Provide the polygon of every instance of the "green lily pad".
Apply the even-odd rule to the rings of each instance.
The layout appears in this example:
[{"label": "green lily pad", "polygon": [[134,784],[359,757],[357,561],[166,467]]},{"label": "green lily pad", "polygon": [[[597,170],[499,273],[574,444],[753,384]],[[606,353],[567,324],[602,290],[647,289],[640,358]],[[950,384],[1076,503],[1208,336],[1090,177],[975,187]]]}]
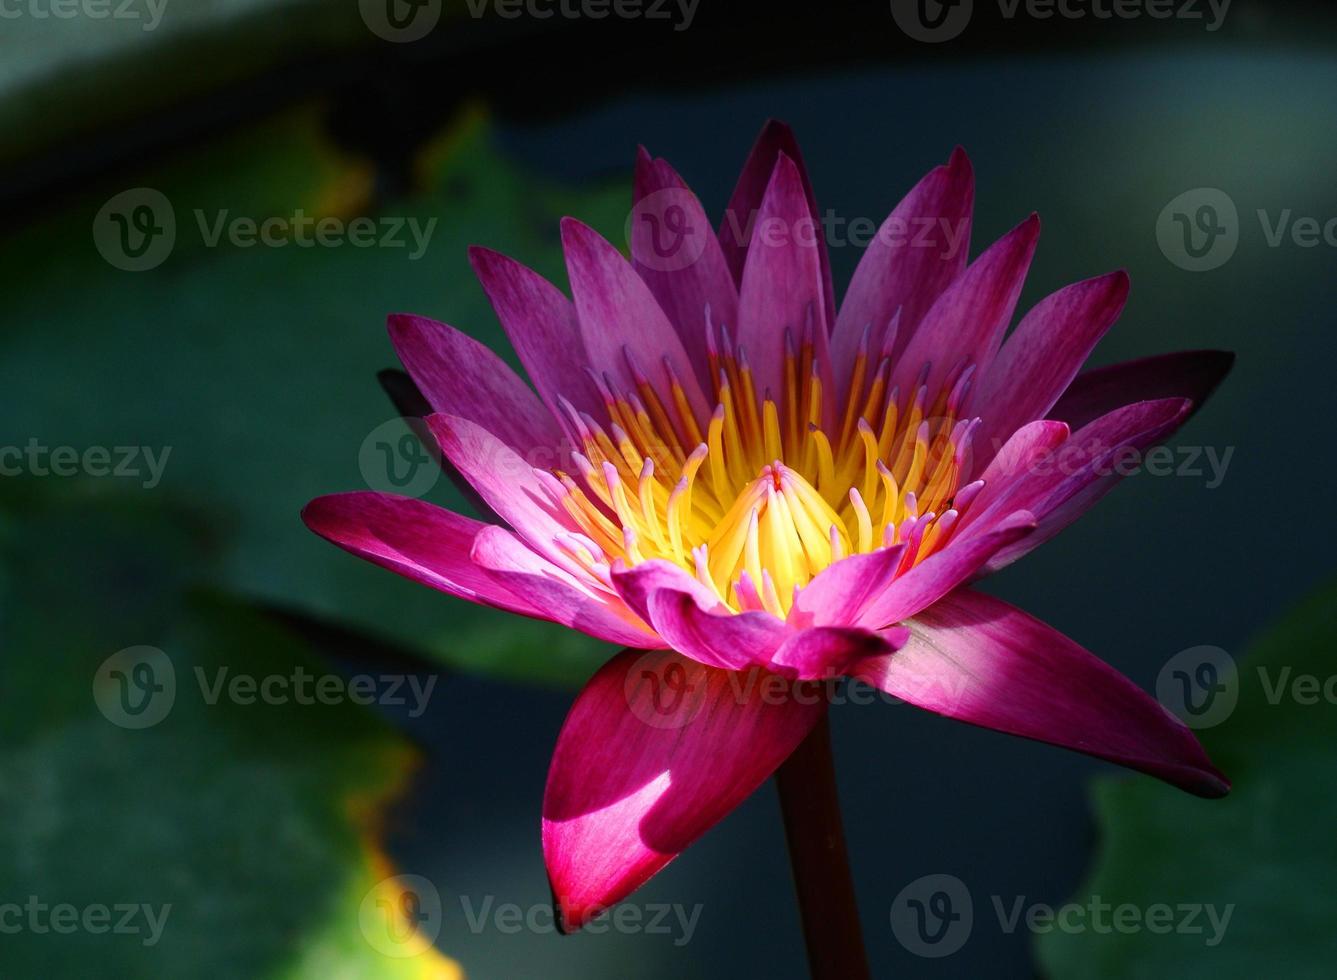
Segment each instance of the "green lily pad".
[{"label": "green lily pad", "polygon": [[[417,751],[350,698],[301,702],[288,678],[336,676],[301,635],[237,601],[194,594],[183,555],[211,550],[200,538],[202,525],[111,494],[73,495],[58,502],[42,501],[3,525],[0,639],[0,833],[8,843],[0,855],[0,922],[5,976],[196,976],[287,980],[459,978],[459,968],[394,918],[373,900],[402,891],[377,842],[381,812],[402,788],[417,762]],[[219,677],[276,678],[269,698],[209,697]],[[49,561],[56,548],[66,563]]]},{"label": "green lily pad", "polygon": [[[518,172],[492,148],[485,119],[470,115],[432,145],[420,163],[424,192],[407,200],[374,202],[372,173],[364,163],[339,154],[322,136],[317,111],[294,112],[125,177],[123,184],[92,188],[63,212],[0,239],[0,257],[11,274],[0,347],[9,429],[45,448],[142,447],[127,478],[107,474],[93,481],[141,494],[157,509],[189,509],[208,530],[210,586],[366,630],[446,663],[555,684],[577,684],[600,659],[596,643],[563,631],[450,599],[341,553],[306,530],[297,516],[307,500],[324,493],[360,489],[402,489],[394,474],[412,474],[407,490],[459,510],[470,508],[413,443],[374,379],[377,370],[397,363],[383,327],[387,312],[412,311],[452,322],[510,356],[501,330],[469,268],[465,247],[476,241],[520,256],[550,275],[561,276],[557,222],[561,213],[579,213],[618,240],[628,192],[623,184],[582,193],[544,185]],[[25,461],[21,476],[0,481],[0,498],[49,497],[72,479],[38,473]],[[282,245],[261,245],[250,226],[277,217],[287,222]],[[344,230],[321,243],[311,222],[323,217]],[[376,231],[370,243],[353,229],[358,218]],[[200,565],[206,555],[179,558]]]},{"label": "green lily pad", "polygon": [[[444,35],[467,8],[454,0],[430,0],[418,5],[396,0],[76,0],[22,0],[9,5],[0,37],[0,126],[8,136],[0,150],[1,164],[89,133],[177,108],[268,72],[359,48]],[[397,29],[392,19],[406,23]]]},{"label": "green lily pad", "polygon": [[[1314,595],[1259,640],[1238,666],[1238,703],[1229,716],[1199,733],[1208,752],[1233,782],[1232,795],[1220,801],[1200,801],[1145,778],[1102,779],[1096,786],[1095,802],[1102,843],[1093,872],[1075,902],[1086,906],[1096,897],[1112,906],[1128,903],[1142,915],[1158,904],[1172,907],[1171,929],[1162,935],[1147,929],[1055,931],[1040,937],[1037,950],[1046,975],[1055,978],[1164,978],[1218,980],[1261,977],[1330,978],[1337,958],[1337,899],[1331,885],[1337,878],[1337,795],[1331,782],[1337,758],[1337,671],[1331,654],[1337,647],[1337,582]],[[1214,907],[1219,927],[1213,927],[1207,906]],[[1188,906],[1200,906],[1190,923]]]}]

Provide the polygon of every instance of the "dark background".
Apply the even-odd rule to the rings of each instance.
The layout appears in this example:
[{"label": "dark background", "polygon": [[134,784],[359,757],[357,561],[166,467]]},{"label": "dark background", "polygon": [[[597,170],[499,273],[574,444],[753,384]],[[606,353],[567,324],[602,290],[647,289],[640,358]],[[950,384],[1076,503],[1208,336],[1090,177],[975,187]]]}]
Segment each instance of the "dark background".
[{"label": "dark background", "polygon": [[[883,3],[786,6],[702,1],[688,31],[664,23],[447,17],[431,36],[412,45],[382,42],[331,4],[243,16],[101,62],[62,61],[58,80],[13,95],[3,168],[4,229],[19,244],[58,214],[85,228],[99,202],[226,137],[240,181],[251,128],[276,114],[311,105],[326,140],[365,163],[372,213],[427,194],[419,153],[466,112],[485,116],[489,147],[536,186],[598,191],[601,202],[622,192],[638,142],[668,159],[718,215],[758,128],[774,116],[796,129],[822,208],[879,222],[912,183],[962,144],[978,175],[973,254],[1035,209],[1045,223],[1021,307],[1072,281],[1123,266],[1133,279],[1128,309],[1094,355],[1097,364],[1181,348],[1236,350],[1236,371],[1173,444],[1234,452],[1220,487],[1203,477],[1136,475],[1063,535],[989,582],[986,588],[1048,621],[1152,690],[1160,667],[1179,650],[1208,643],[1241,655],[1249,639],[1332,572],[1334,466],[1323,433],[1332,404],[1334,246],[1268,245],[1256,214],[1336,217],[1337,74],[1331,6],[1234,1],[1218,31],[1188,20],[1005,19],[982,1],[962,36],[936,46],[907,39]],[[356,455],[362,436],[391,413],[376,404],[375,371],[394,362],[378,316],[404,307],[498,337],[455,243],[510,235],[463,219],[400,279],[370,277],[318,350],[284,341],[316,287],[266,255],[253,255],[237,330],[250,335],[249,358],[216,357],[181,286],[161,294],[159,330],[175,334],[172,363],[158,362],[160,346],[127,342],[118,361],[78,367],[109,348],[76,339],[103,301],[64,311],[49,329],[66,338],[47,355],[35,353],[41,295],[11,264],[4,370],[15,372],[0,392],[32,391],[35,369],[48,396],[4,404],[15,439],[132,438],[139,418],[174,416],[168,438],[181,456],[216,453],[191,397],[197,386],[230,388],[263,419],[276,372],[248,377],[249,364],[274,362],[308,409],[259,435],[284,441],[340,412],[318,446],[225,462],[243,483],[251,466],[276,536],[267,554],[322,568],[318,586],[289,593],[273,565],[213,544],[223,570],[206,583],[297,618],[364,638],[314,644],[347,670],[374,663],[370,637],[421,667],[454,642],[473,646],[445,659],[485,665],[499,621],[450,637],[464,606],[369,570],[306,534],[296,519],[302,501],[321,492],[359,488]],[[561,676],[522,677],[555,634],[527,632],[506,676],[453,669],[423,718],[387,712],[426,752],[409,792],[384,817],[386,849],[399,869],[431,878],[446,903],[438,947],[476,978],[804,976],[803,954],[774,791],[767,785],[634,898],[704,907],[693,941],[678,948],[667,937],[473,933],[460,913],[460,895],[530,906],[547,900],[537,823],[548,757],[576,681],[599,664],[599,652],[566,653]],[[1032,936],[999,928],[989,897],[1060,903],[1077,893],[1098,843],[1087,790],[1102,764],[884,703],[839,709],[832,717],[846,826],[875,976],[1035,976]],[[892,935],[888,910],[904,885],[931,872],[956,875],[975,897],[976,926],[962,951],[937,962],[912,955]],[[1196,274],[1175,267],[1157,247],[1156,219],[1170,199],[1199,186],[1224,189],[1240,211],[1239,249],[1223,267]],[[415,649],[411,629],[384,629],[335,583],[376,581],[386,611],[409,606],[437,619],[433,640]],[[87,618],[93,663],[135,637],[99,627],[95,610]],[[37,284],[55,293],[124,289],[125,276]],[[848,245],[831,250],[838,293],[859,259]],[[125,975],[170,976],[160,960],[125,958]],[[16,523],[44,490],[8,490]],[[92,395],[87,379],[115,372],[120,386]],[[227,539],[235,525],[211,515],[207,537]],[[57,94],[67,114],[33,127]],[[101,599],[70,595],[73,615]],[[61,568],[60,548],[43,553],[44,568]],[[117,545],[122,557],[144,539],[136,533]],[[206,380],[178,382],[187,362]],[[88,253],[87,238],[59,247]],[[342,603],[360,608],[341,625]]]}]

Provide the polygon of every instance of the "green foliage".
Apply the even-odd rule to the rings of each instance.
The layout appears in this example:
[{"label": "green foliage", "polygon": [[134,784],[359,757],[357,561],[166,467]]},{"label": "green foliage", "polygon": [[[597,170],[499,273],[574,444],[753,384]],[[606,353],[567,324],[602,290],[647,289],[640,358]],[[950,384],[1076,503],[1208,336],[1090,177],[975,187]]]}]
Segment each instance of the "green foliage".
[{"label": "green foliage", "polygon": [[1231,796],[1219,801],[1200,801],[1147,778],[1102,779],[1095,800],[1102,841],[1096,865],[1077,902],[1097,896],[1109,904],[1131,903],[1144,910],[1154,904],[1215,904],[1220,914],[1234,906],[1221,942],[1207,946],[1211,933],[1094,932],[1050,933],[1040,939],[1038,950],[1046,975],[1056,978],[1162,978],[1222,980],[1268,976],[1318,980],[1331,976],[1337,957],[1337,900],[1331,884],[1337,877],[1337,797],[1330,782],[1337,760],[1337,727],[1333,723],[1334,706],[1321,692],[1291,686],[1302,676],[1326,680],[1337,674],[1332,652],[1337,648],[1337,584],[1318,592],[1260,639],[1240,665],[1238,706],[1225,722],[1200,734],[1205,747],[1234,784]]}]

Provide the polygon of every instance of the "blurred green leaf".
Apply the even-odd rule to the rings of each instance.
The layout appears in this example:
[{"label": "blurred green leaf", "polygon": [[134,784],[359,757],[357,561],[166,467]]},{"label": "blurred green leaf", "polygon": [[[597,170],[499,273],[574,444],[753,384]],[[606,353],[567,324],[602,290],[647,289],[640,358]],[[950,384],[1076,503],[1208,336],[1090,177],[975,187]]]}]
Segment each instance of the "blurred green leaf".
[{"label": "blurred green leaf", "polygon": [[[0,368],[6,380],[6,421],[15,446],[147,446],[163,464],[156,484],[141,453],[138,477],[93,480],[142,494],[157,509],[188,508],[207,530],[209,585],[353,625],[450,663],[564,685],[584,680],[598,661],[597,644],[546,624],[538,624],[455,601],[348,556],[307,532],[297,516],[307,499],[348,489],[391,489],[380,449],[399,447],[404,428],[375,381],[375,370],[397,363],[383,328],[387,312],[413,311],[451,322],[510,355],[499,327],[469,269],[465,246],[476,241],[512,253],[562,281],[556,222],[562,212],[576,212],[619,240],[627,192],[622,184],[582,194],[541,185],[510,167],[492,148],[485,121],[472,115],[432,145],[421,161],[422,195],[373,207],[373,176],[364,164],[341,156],[323,139],[315,110],[287,114],[88,193],[62,212],[0,240],[0,257],[12,282],[0,330]],[[160,266],[141,272],[124,271],[102,257],[90,229],[107,200],[133,186],[160,191],[175,217],[176,243]],[[322,246],[209,244],[218,221],[294,217],[384,218],[375,241],[394,231],[396,244]],[[0,481],[0,499],[59,495],[72,478],[28,474]],[[444,505],[468,509],[460,495],[428,463],[412,486]],[[183,548],[179,561],[203,563],[206,553]],[[421,254],[410,231],[415,225],[427,242]]]},{"label": "blurred green leaf", "polygon": [[[180,558],[201,545],[199,524],[113,496],[71,497],[58,503],[42,502],[4,527],[0,635],[0,833],[8,843],[0,855],[0,913],[6,932],[0,960],[5,976],[284,978],[288,980],[458,978],[458,968],[418,938],[389,946],[376,928],[388,922],[367,913],[366,897],[394,893],[397,880],[378,847],[379,816],[413,770],[417,752],[366,709],[332,693],[322,700],[299,700],[292,678],[336,676],[296,632],[235,601],[189,595],[192,567]],[[157,647],[153,684],[129,693],[139,716],[95,696],[103,660],[118,653],[117,644]],[[278,678],[270,698],[209,697],[218,677]],[[137,730],[124,725],[135,717],[154,722]],[[67,563],[58,568],[50,559],[55,548]]]},{"label": "blurred green leaf", "polygon": [[1240,665],[1238,706],[1225,722],[1199,734],[1215,762],[1234,781],[1231,796],[1219,801],[1201,801],[1146,778],[1102,779],[1096,786],[1095,801],[1102,842],[1096,866],[1076,902],[1130,903],[1143,911],[1154,905],[1213,904],[1220,920],[1233,907],[1219,943],[1207,945],[1215,931],[1204,913],[1196,918],[1202,934],[1179,929],[1160,935],[1148,930],[1053,932],[1040,937],[1038,950],[1046,975],[1055,978],[1164,978],[1218,980],[1272,976],[1298,979],[1331,977],[1337,954],[1337,899],[1331,885],[1337,877],[1337,797],[1331,778],[1337,763],[1337,707],[1320,692],[1315,704],[1287,693],[1296,678],[1311,676],[1322,682],[1337,674],[1337,582],[1313,596],[1259,640]]},{"label": "blurred green leaf", "polygon": [[[36,0],[10,3],[0,38],[0,127],[8,135],[0,149],[0,164],[95,129],[138,120],[249,81],[268,72],[352,48],[388,43],[371,25],[381,26],[382,9],[393,0],[92,0],[75,5]],[[426,27],[435,10],[430,29],[445,33],[451,19],[466,9],[454,0],[443,0],[435,6],[405,8]]]}]

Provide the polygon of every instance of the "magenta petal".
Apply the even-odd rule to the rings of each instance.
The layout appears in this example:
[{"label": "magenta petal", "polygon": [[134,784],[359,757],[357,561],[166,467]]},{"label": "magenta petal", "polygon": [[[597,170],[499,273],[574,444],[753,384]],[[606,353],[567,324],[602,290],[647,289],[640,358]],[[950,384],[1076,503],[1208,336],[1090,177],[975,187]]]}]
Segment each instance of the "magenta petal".
[{"label": "magenta petal", "polygon": [[1000,600],[969,590],[958,590],[914,618],[909,643],[898,652],[866,662],[855,672],[859,678],[909,703],[958,720],[1076,750],[1154,775],[1195,795],[1217,797],[1228,792],[1229,782],[1214,768],[1191,731],[1123,675],[1051,627]]},{"label": "magenta petal", "polygon": [[612,245],[588,226],[570,217],[561,222],[562,241],[583,341],[592,366],[611,375],[625,390],[635,392],[642,377],[652,385],[670,412],[674,404],[666,368],[678,379],[701,427],[710,413],[694,367],[677,333],[649,289],[630,264]]},{"label": "magenta petal", "polygon": [[323,496],[310,501],[302,511],[302,519],[313,532],[349,552],[406,577],[459,598],[526,615],[544,616],[535,605],[515,594],[480,569],[469,558],[476,536],[490,526],[416,499],[372,492],[355,492]]},{"label": "magenta petal", "polygon": [[610,643],[641,648],[658,648],[664,645],[657,635],[636,617],[616,595],[597,590],[534,552],[503,527],[490,526],[480,531],[473,544],[471,558],[484,572],[532,607],[543,611],[543,617]]},{"label": "magenta petal", "polygon": [[512,346],[551,414],[560,421],[565,420],[558,398],[564,397],[581,411],[595,413],[603,411],[603,400],[584,372],[590,362],[581,339],[574,305],[560,290],[534,271],[506,256],[485,248],[474,246],[469,249],[470,262]]},{"label": "magenta petal", "polygon": [[898,332],[895,344],[886,351],[895,362],[930,306],[967,265],[974,192],[974,174],[965,152],[958,146],[947,163],[932,170],[896,205],[862,256],[840,306],[832,338],[832,351],[836,377],[844,383],[850,377],[857,352],[866,327],[875,368],[878,353],[883,351],[886,327],[899,310]]},{"label": "magenta petal", "polygon": [[903,556],[904,545],[896,545],[868,553],[853,554],[838,560],[821,571],[800,592],[790,612],[789,623],[798,627],[821,626],[847,626],[859,620],[859,615],[867,604],[886,590],[894,578]]},{"label": "magenta petal", "polygon": [[[1039,523],[1034,534],[996,553],[981,571],[985,575],[1000,569],[1056,535],[1085,512],[1124,478],[1123,458],[1138,459],[1143,450],[1164,440],[1187,419],[1192,404],[1185,399],[1171,399],[1133,404],[1114,411],[1075,432],[1050,457],[1033,465],[1032,471],[1005,490],[989,508],[997,516],[1022,507],[1034,513]],[[990,522],[987,513],[979,522],[982,527]]]},{"label": "magenta petal", "polygon": [[[789,126],[776,120],[770,120],[763,128],[750,152],[725,212],[719,235],[726,260],[735,280],[741,283],[751,236],[762,201],[780,155],[787,156],[797,167],[809,211],[814,216],[821,215],[795,135]],[[835,323],[833,290],[828,251],[823,232],[818,226],[822,289],[826,300],[825,321],[829,326]]]},{"label": "magenta petal", "polygon": [[534,468],[555,465],[555,458],[531,460],[520,456],[480,426],[459,417],[438,414],[428,417],[428,425],[447,458],[490,508],[536,551],[558,565],[566,567],[574,563],[553,543],[557,535],[578,530],[554,501],[547,487],[540,479]]},{"label": "magenta petal", "polygon": [[648,599],[650,622],[669,646],[692,659],[709,666],[736,670],[768,662],[791,632],[783,623],[770,613],[758,611],[709,613],[689,593],[663,588],[652,592]]},{"label": "magenta petal", "polygon": [[789,684],[757,668],[741,673],[713,669],[669,651],[647,654],[625,650],[601,669],[579,695],[562,728],[550,768],[543,806],[543,851],[563,930],[579,929],[601,910],[625,898],[760,786],[809,733],[827,708],[821,697],[791,697]]},{"label": "magenta petal", "polygon": [[[991,458],[979,476],[984,485],[957,524],[955,534],[959,537],[970,527],[990,517],[995,518],[1016,509],[1012,502],[1016,493],[1044,467],[1049,459],[1070,436],[1069,428],[1065,423],[1049,420],[1037,420],[1019,427],[1001,447],[989,446]],[[1041,498],[1035,494],[1024,499],[1037,503]]]},{"label": "magenta petal", "polygon": [[1038,240],[1039,219],[1033,214],[980,255],[935,301],[922,320],[893,371],[893,382],[904,392],[912,387],[926,362],[933,366],[928,378],[930,398],[936,397],[936,391],[950,372],[966,359],[979,371],[986,372],[1011,319]]},{"label": "magenta petal", "polygon": [[859,625],[877,628],[900,622],[913,616],[968,580],[999,551],[1006,549],[1036,531],[1036,518],[1028,511],[1017,511],[982,533],[956,537],[942,549],[917,564],[898,578],[879,596],[867,605],[858,620]]},{"label": "magenta petal", "polygon": [[563,436],[551,413],[512,369],[487,347],[452,327],[423,317],[398,314],[388,317],[389,334],[398,356],[434,411],[463,417],[475,422],[523,454],[537,447],[555,447]]},{"label": "magenta petal", "polygon": [[1032,420],[1044,417],[1073,379],[1093,349],[1122,311],[1128,292],[1128,276],[1120,271],[1074,284],[1045,298],[1024,316],[1017,328],[1006,340],[979,387],[974,403],[985,414],[973,441],[977,465],[987,462],[988,447],[1008,437],[1014,430]]},{"label": "magenta petal", "polygon": [[814,627],[792,634],[774,655],[770,667],[777,672],[804,680],[820,680],[843,676],[856,664],[872,657],[889,653],[903,645],[908,638],[908,630],[902,627],[880,634],[868,630],[849,627]]},{"label": "magenta petal", "polygon": [[1093,369],[1078,375],[1049,412],[1049,417],[1066,421],[1074,428],[1081,427],[1121,406],[1134,402],[1176,397],[1192,399],[1195,412],[1211,394],[1233,366],[1235,355],[1227,351],[1195,350],[1158,355]]},{"label": "magenta petal", "polygon": [[734,613],[715,593],[678,566],[659,558],[629,568],[619,562],[613,568],[611,576],[614,587],[629,607],[654,627],[669,646],[707,666],[735,669],[766,663],[790,632],[778,619],[765,612]]},{"label": "magenta petal", "polygon": [[737,337],[750,363],[757,393],[780,398],[784,390],[785,333],[788,329],[796,346],[811,332],[815,362],[821,372],[829,420],[834,404],[830,355],[816,223],[809,209],[798,167],[783,153],[779,158],[761,204],[740,288]]},{"label": "magenta petal", "polygon": [[693,596],[702,609],[721,614],[730,610],[714,592],[679,566],[662,559],[652,559],[630,567],[619,561],[614,564],[611,575],[613,585],[628,606],[644,619],[650,621],[649,598],[652,593],[666,588]]},{"label": "magenta petal", "polygon": [[643,147],[638,154],[635,173],[630,242],[634,267],[676,329],[690,360],[697,368],[699,381],[708,389],[713,380],[707,377],[706,309],[714,324],[727,324],[732,329],[737,322],[737,288],[718,240],[699,201],[666,160],[652,159]]}]

